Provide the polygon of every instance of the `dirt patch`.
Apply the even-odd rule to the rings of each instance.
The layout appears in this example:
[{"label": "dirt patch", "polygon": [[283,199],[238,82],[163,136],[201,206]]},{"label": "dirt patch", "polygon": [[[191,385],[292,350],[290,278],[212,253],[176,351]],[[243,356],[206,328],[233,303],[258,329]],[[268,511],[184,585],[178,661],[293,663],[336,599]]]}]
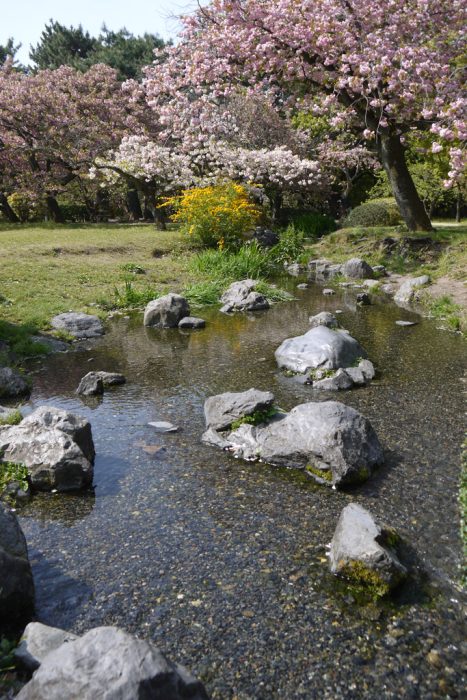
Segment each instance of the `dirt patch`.
[{"label": "dirt patch", "polygon": [[432,297],[437,298],[448,295],[452,297],[453,301],[467,311],[467,282],[446,277],[441,277],[436,280],[428,287],[428,291]]}]

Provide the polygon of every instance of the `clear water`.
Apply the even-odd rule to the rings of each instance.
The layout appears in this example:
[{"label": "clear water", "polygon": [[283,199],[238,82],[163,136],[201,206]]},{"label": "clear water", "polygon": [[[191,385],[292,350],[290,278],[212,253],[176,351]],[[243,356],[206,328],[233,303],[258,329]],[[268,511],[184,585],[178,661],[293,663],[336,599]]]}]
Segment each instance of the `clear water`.
[{"label": "clear water", "polygon": [[[320,287],[296,291],[297,300],[254,315],[223,316],[214,308],[198,312],[209,322],[205,330],[189,332],[144,329],[140,315],[113,321],[103,339],[72,353],[54,356],[36,370],[31,407],[47,404],[68,408],[90,419],[97,453],[93,493],[76,495],[39,494],[20,513],[36,580],[37,620],[80,633],[99,625],[114,624],[153,641],[174,660],[183,663],[204,680],[213,698],[432,698],[456,696],[462,686],[461,663],[463,633],[460,596],[456,586],[461,560],[457,498],[463,430],[462,377],[465,366],[465,340],[437,329],[435,323],[386,303],[357,309],[354,290],[323,298]],[[386,450],[386,465],[366,484],[351,492],[334,492],[297,473],[260,464],[244,463],[199,442],[204,428],[203,402],[211,394],[255,388],[273,391],[284,410],[304,401],[337,398],[317,393],[276,371],[273,352],[283,339],[307,331],[309,314],[341,308],[340,321],[364,347],[380,372],[369,387],[339,393],[337,399],[354,406],[370,418]],[[391,605],[361,604],[328,574],[325,553],[342,507],[355,499],[398,530],[413,548],[413,567],[429,572],[429,593],[412,586]],[[128,384],[106,393],[103,399],[82,399],[74,393],[81,377],[91,369],[123,372]],[[147,421],[170,420],[182,428],[178,433],[158,435]],[[442,666],[432,665],[427,655],[434,648],[442,654]],[[404,328],[394,325],[399,318],[420,320],[418,325]]]}]

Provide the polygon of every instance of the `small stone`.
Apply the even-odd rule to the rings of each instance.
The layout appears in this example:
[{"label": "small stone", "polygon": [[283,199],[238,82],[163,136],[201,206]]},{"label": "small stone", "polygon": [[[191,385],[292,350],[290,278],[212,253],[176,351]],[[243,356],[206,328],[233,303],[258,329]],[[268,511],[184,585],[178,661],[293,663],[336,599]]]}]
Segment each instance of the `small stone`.
[{"label": "small stone", "polygon": [[306,283],[302,283],[297,285],[297,289],[308,289],[310,285]]},{"label": "small stone", "polygon": [[417,322],[412,321],[398,320],[395,323],[396,325],[405,327],[417,325]]},{"label": "small stone", "polygon": [[441,668],[443,665],[443,661],[438,651],[433,649],[428,653],[426,658],[427,658],[428,663],[436,668]]},{"label": "small stone", "polygon": [[165,433],[172,432],[177,432],[180,428],[171,423],[166,421],[152,421],[147,424],[156,429],[157,432]]},{"label": "small stone", "polygon": [[179,321],[178,327],[181,329],[203,329],[206,325],[206,321],[203,319],[195,317],[186,316]]},{"label": "small stone", "polygon": [[332,289],[328,288],[324,288],[322,292],[324,294],[322,295],[330,296],[335,294],[335,291]]},{"label": "small stone", "polygon": [[366,293],[359,293],[356,298],[357,302],[357,304],[362,305],[371,305],[371,300],[368,294]]},{"label": "small stone", "polygon": [[315,327],[321,325],[325,326],[329,328],[337,328],[339,324],[337,320],[334,315],[328,312],[324,311],[309,317],[309,322],[311,327]]}]

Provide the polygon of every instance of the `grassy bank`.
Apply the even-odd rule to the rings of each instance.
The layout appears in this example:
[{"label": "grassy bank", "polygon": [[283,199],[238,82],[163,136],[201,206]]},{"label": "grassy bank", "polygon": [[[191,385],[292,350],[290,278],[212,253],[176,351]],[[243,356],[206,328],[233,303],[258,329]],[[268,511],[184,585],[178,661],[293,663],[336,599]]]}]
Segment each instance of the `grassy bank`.
[{"label": "grassy bank", "polygon": [[128,281],[137,293],[156,288],[162,291],[179,288],[196,279],[188,271],[188,260],[193,254],[189,241],[177,231],[157,231],[153,225],[116,225],[104,226],[94,225],[38,226],[26,225],[18,226],[0,225],[0,318],[13,322],[33,324],[42,329],[46,329],[52,316],[68,310],[90,312],[105,316],[107,311],[97,303],[101,300],[112,301],[115,297],[115,289],[124,287]]}]

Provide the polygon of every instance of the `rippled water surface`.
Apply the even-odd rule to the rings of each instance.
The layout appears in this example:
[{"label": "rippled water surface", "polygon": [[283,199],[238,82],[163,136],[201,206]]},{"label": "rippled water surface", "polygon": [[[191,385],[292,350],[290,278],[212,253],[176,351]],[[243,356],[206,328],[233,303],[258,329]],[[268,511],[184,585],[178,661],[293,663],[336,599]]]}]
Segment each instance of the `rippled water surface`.
[{"label": "rippled water surface", "polygon": [[[437,330],[434,324],[387,303],[356,309],[353,291],[324,299],[320,288],[295,291],[299,299],[257,315],[228,317],[211,308],[200,313],[209,321],[206,330],[194,332],[143,329],[141,316],[112,321],[105,337],[81,350],[52,357],[36,372],[31,407],[46,403],[84,414],[91,421],[97,453],[93,493],[82,495],[39,494],[19,512],[30,550],[36,584],[38,620],[81,633],[96,625],[114,624],[154,641],[173,659],[185,664],[204,681],[213,698],[436,698],[461,696],[463,630],[457,586],[461,556],[457,494],[463,421],[461,381],[465,363],[465,342],[458,336]],[[319,486],[296,472],[243,462],[202,443],[204,398],[217,393],[255,388],[273,391],[284,410],[309,400],[333,399],[278,373],[272,353],[283,339],[307,331],[309,314],[342,308],[341,321],[366,349],[380,373],[370,386],[337,395],[369,417],[386,449],[386,463],[368,483],[351,492],[337,492]],[[411,545],[414,568],[428,572],[429,586],[407,586],[392,605],[361,604],[328,574],[325,552],[343,505],[355,499],[398,530]],[[98,399],[80,399],[74,392],[81,377],[91,369],[124,372],[128,382]],[[170,420],[182,428],[175,434],[158,435],[147,421]],[[412,328],[395,326],[397,318],[415,318],[421,322]]]}]

